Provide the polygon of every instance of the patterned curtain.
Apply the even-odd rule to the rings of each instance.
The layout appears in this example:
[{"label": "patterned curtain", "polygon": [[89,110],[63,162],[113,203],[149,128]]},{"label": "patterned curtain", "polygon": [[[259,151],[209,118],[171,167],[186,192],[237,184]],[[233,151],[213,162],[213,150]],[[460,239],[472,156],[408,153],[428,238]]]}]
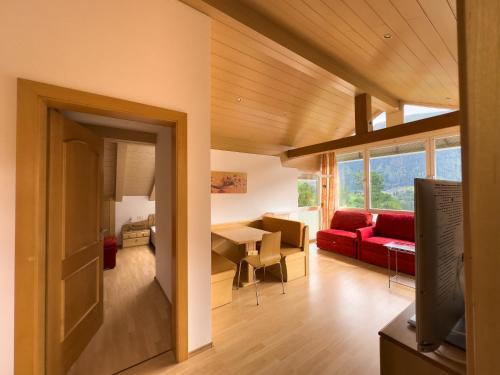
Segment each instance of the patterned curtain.
[{"label": "patterned curtain", "polygon": [[321,154],[321,229],[326,229],[330,228],[330,224],[335,208],[335,153],[331,152],[326,154]]}]

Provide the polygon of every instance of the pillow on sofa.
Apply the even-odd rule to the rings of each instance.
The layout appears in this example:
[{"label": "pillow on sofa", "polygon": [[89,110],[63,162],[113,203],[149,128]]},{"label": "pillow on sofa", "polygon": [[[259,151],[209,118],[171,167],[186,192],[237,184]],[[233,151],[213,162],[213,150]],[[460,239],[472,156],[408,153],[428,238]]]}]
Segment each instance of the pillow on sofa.
[{"label": "pillow on sofa", "polygon": [[331,229],[336,229],[354,232],[359,228],[370,226],[372,225],[372,213],[349,211],[345,211],[339,210],[334,213],[331,224]]},{"label": "pillow on sofa", "polygon": [[414,218],[414,214],[379,214],[376,221],[375,232],[376,236],[378,236],[404,240],[413,242],[415,241]]}]

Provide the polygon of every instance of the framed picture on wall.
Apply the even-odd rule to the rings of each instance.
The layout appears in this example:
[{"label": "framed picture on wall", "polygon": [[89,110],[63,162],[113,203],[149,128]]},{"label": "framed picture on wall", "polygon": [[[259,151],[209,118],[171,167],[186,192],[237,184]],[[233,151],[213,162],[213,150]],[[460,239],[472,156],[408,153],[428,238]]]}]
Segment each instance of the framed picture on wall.
[{"label": "framed picture on wall", "polygon": [[211,174],[211,193],[217,194],[222,193],[222,194],[231,193],[247,193],[247,174],[243,172],[234,172],[212,171]]}]

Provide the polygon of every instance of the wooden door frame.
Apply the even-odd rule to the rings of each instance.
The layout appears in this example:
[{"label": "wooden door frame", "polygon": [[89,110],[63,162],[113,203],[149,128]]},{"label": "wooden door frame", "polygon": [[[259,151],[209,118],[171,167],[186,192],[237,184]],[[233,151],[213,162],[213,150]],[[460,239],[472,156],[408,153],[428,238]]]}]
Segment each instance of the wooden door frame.
[{"label": "wooden door frame", "polygon": [[18,78],[17,87],[18,104],[17,113],[16,188],[15,247],[15,313],[14,336],[14,370],[16,374],[45,374],[46,272],[47,182],[48,126],[48,108],[76,111],[129,120],[133,120],[173,128],[175,136],[175,162],[173,205],[173,271],[172,332],[174,351],[177,361],[182,361],[188,359],[187,262],[187,113],[180,112],[38,82]]}]

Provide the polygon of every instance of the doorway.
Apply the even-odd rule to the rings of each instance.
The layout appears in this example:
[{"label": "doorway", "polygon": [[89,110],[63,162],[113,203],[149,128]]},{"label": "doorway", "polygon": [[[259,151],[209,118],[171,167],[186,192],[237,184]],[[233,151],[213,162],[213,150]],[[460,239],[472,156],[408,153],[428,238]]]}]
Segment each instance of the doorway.
[{"label": "doorway", "polygon": [[[162,203],[171,201],[172,187],[172,135],[170,129],[149,124],[65,110],[63,114],[67,119],[101,137],[103,144],[102,169],[102,199],[101,231],[104,239],[103,280],[103,323],[71,366],[68,374],[73,375],[87,374],[110,375],[124,370],[171,350],[171,294],[166,281],[171,275],[171,207]],[[160,188],[156,195],[157,180]]]},{"label": "doorway", "polygon": [[187,360],[187,177],[186,170],[187,154],[186,150],[187,138],[186,131],[187,115],[183,113],[36,82],[23,80],[18,80],[18,108],[16,202],[16,270],[15,311],[16,315],[15,332],[15,373],[38,374],[46,374],[46,355],[52,348],[46,344],[47,312],[46,296],[48,291],[46,282],[47,278],[46,262],[47,258],[46,234],[48,228],[45,198],[47,193],[47,155],[48,128],[47,115],[51,107],[60,111],[76,111],[126,120],[138,121],[170,128],[175,138],[172,167],[173,175],[173,192],[171,201],[162,203],[173,208],[172,231],[171,277],[172,293],[172,340],[174,352],[178,361]]}]

